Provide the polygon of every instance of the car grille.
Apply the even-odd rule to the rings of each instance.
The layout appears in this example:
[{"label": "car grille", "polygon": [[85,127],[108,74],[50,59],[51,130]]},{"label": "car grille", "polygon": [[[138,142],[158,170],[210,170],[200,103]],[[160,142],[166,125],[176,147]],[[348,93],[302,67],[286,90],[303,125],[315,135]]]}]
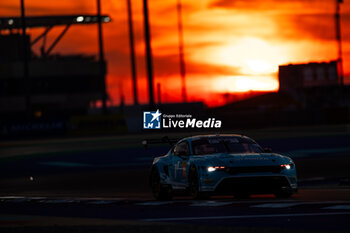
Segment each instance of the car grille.
[{"label": "car grille", "polygon": [[282,169],[279,165],[277,166],[256,166],[238,167],[227,167],[225,171],[231,174],[250,173],[263,173],[267,172],[272,173],[280,173]]},{"label": "car grille", "polygon": [[227,194],[244,191],[251,193],[273,193],[277,191],[281,190],[282,187],[290,188],[290,185],[286,177],[282,176],[259,176],[257,177],[232,177],[223,179],[216,188],[215,192],[221,194]]}]

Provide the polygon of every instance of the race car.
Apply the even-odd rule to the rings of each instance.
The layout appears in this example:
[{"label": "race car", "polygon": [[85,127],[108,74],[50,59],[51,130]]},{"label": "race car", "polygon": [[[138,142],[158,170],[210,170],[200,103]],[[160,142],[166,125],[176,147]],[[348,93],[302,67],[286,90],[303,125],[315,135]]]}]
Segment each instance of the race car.
[{"label": "race car", "polygon": [[196,199],[209,198],[214,195],[232,195],[239,198],[248,197],[252,194],[274,194],[278,197],[290,197],[293,193],[297,192],[297,177],[295,165],[292,159],[286,156],[274,153],[269,149],[264,149],[252,139],[246,136],[230,134],[224,135],[201,135],[184,138],[178,141],[170,150],[166,155],[154,158],[150,175],[150,184],[153,195],[157,200],[169,200],[175,195],[190,195]]}]

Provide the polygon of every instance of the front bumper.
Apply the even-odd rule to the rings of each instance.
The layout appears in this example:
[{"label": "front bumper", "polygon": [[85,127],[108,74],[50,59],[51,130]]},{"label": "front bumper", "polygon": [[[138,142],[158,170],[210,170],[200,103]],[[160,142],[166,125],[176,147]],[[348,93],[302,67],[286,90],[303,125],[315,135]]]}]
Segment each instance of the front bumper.
[{"label": "front bumper", "polygon": [[272,175],[268,176],[251,176],[231,177],[227,177],[222,179],[214,186],[208,186],[206,185],[202,186],[201,191],[208,192],[213,192],[216,194],[230,194],[241,193],[260,194],[275,193],[281,191],[281,190],[289,192],[296,192],[297,188],[297,184],[291,184],[287,176],[283,175]]}]

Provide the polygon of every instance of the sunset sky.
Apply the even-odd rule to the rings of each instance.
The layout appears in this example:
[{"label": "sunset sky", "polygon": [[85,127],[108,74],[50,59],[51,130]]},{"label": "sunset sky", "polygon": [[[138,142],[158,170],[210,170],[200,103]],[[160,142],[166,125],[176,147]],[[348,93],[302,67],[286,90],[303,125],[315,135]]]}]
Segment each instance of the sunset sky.
[{"label": "sunset sky", "polygon": [[[183,0],[183,16],[187,87],[188,98],[192,101],[203,100],[211,106],[222,104],[221,94],[257,90],[278,90],[277,70],[280,64],[329,61],[337,57],[334,23],[335,0],[203,0],[199,1]],[[162,86],[162,100],[169,102],[181,101],[177,22],[176,6],[177,0],[149,0],[155,84],[159,82]],[[120,96],[124,94],[127,104],[131,104],[133,99],[130,65],[126,0],[102,0],[102,14],[109,14],[114,22],[104,25],[104,37],[106,58],[108,65],[107,87],[112,104],[119,104]],[[48,1],[36,0],[25,0],[27,15],[74,14],[94,14],[96,10],[96,0],[52,0]],[[92,25],[72,26],[53,52],[66,54],[79,53],[97,53],[97,27]],[[135,42],[137,57],[137,67],[139,98],[141,103],[148,102],[147,84],[145,71],[143,18],[142,11],[142,0],[132,0]],[[350,0],[345,0],[341,6],[343,49],[345,76],[345,82],[350,84]],[[20,16],[19,0],[2,0],[0,4],[0,16]],[[56,27],[50,34],[48,42],[53,41],[64,27]],[[34,36],[40,33],[44,29],[37,29],[28,31]],[[40,47],[40,43],[35,47],[36,51]]]}]

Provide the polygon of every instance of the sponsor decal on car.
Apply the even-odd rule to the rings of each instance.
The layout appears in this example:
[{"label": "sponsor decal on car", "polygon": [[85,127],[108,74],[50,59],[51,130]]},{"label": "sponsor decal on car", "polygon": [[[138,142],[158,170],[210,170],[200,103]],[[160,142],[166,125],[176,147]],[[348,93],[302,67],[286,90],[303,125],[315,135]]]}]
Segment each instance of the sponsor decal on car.
[{"label": "sponsor decal on car", "polygon": [[187,163],[188,162],[184,161],[182,163],[182,178],[186,178],[187,174],[186,176],[186,167]]}]

